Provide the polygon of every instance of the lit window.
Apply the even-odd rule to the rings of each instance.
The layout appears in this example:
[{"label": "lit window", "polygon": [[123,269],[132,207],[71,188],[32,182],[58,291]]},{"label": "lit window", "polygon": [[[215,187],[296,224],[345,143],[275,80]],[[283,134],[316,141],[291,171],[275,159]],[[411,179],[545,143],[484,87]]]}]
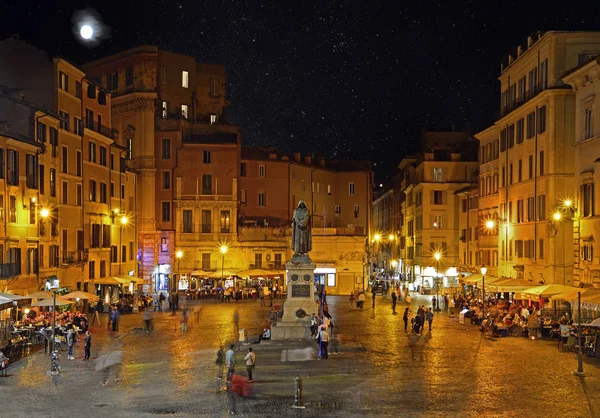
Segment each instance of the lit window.
[{"label": "lit window", "polygon": [[181,114],[183,118],[187,119],[188,117],[188,106],[186,105],[181,105]]},{"label": "lit window", "polygon": [[349,195],[354,195],[355,193],[355,184],[354,182],[350,182],[349,185]]},{"label": "lit window", "polygon": [[259,177],[265,177],[265,171],[266,173],[265,167],[264,165],[259,165]]},{"label": "lit window", "polygon": [[162,118],[167,118],[167,102],[162,100],[161,113]]},{"label": "lit window", "polygon": [[182,71],[182,87],[187,88],[188,88],[188,78],[189,76],[188,71]]},{"label": "lit window", "polygon": [[216,123],[217,121],[217,115],[215,114],[211,114],[210,117],[210,121],[211,125]]},{"label": "lit window", "polygon": [[433,181],[436,182],[442,182],[442,168],[433,168],[433,177],[434,177]]}]

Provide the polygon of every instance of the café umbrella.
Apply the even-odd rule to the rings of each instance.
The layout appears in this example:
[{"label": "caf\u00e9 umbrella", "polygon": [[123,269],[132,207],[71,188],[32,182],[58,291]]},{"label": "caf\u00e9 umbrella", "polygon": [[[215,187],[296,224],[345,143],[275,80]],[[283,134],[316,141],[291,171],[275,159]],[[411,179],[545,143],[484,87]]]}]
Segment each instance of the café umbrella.
[{"label": "caf\u00e9 umbrella", "polygon": [[62,296],[61,297],[65,299],[98,299],[99,297],[91,293],[82,291],[74,291],[72,292]]},{"label": "caf\u00e9 umbrella", "polygon": [[36,302],[32,304],[32,306],[37,307],[48,307],[56,305],[57,306],[72,304],[73,302],[69,300],[61,298],[56,298],[56,302],[54,305],[54,300],[52,299],[43,299]]},{"label": "caf\u00e9 umbrella", "polygon": [[53,296],[54,295],[50,292],[44,291],[40,291],[38,292],[32,293],[27,295],[27,297],[34,299],[43,299],[52,298]]}]

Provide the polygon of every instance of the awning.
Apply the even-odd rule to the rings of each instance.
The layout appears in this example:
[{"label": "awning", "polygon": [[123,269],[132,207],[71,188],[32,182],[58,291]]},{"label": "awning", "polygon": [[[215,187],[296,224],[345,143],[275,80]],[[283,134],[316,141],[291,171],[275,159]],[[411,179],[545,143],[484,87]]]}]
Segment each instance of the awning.
[{"label": "awning", "polygon": [[500,278],[499,280],[495,281],[488,286],[486,281],[486,290],[489,288],[490,291],[501,292],[522,292],[532,287],[535,283],[526,280],[509,278]]},{"label": "awning", "polygon": [[278,276],[282,276],[286,273],[282,270],[275,270],[255,269],[251,269],[249,270],[244,270],[239,272],[238,274],[240,277],[263,276],[269,277]]},{"label": "awning", "polygon": [[[600,289],[594,288],[584,288],[580,290],[581,292],[581,302],[600,303]],[[550,298],[553,300],[563,300],[571,302],[578,300],[578,295],[579,289],[573,287],[572,290],[554,295]]]},{"label": "awning", "polygon": [[128,285],[132,282],[136,285],[143,284],[145,284],[144,283],[143,279],[133,276],[114,276],[112,277],[124,285]]},{"label": "awning", "polygon": [[[468,277],[460,278],[461,282],[473,285],[475,284],[479,285],[483,284],[483,280],[484,280],[483,276],[480,274],[474,274]],[[485,284],[487,288],[489,286],[488,285],[492,284],[502,279],[497,277],[485,275]]]},{"label": "awning", "polygon": [[570,286],[566,286],[557,284],[552,284],[548,285],[538,286],[527,289],[523,292],[523,299],[536,300],[542,297],[551,297],[555,295],[568,292],[573,291],[574,287]]}]

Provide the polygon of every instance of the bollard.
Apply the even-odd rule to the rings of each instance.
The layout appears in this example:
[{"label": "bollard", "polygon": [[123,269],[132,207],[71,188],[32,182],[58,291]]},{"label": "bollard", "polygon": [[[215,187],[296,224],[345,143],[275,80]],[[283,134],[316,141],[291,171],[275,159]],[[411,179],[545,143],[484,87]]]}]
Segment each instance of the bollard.
[{"label": "bollard", "polygon": [[295,396],[294,405],[291,407],[295,408],[304,409],[305,407],[302,403],[302,380],[300,377],[296,377],[295,380]]}]

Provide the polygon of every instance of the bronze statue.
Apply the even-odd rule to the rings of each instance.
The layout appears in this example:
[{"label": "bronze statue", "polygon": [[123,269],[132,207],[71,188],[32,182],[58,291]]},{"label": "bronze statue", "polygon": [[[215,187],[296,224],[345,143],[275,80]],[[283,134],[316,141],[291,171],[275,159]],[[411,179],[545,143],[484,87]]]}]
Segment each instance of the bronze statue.
[{"label": "bronze statue", "polygon": [[300,200],[298,206],[294,211],[293,216],[292,247],[295,254],[307,254],[312,248],[312,243],[310,219],[310,214],[303,200]]}]

